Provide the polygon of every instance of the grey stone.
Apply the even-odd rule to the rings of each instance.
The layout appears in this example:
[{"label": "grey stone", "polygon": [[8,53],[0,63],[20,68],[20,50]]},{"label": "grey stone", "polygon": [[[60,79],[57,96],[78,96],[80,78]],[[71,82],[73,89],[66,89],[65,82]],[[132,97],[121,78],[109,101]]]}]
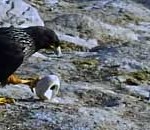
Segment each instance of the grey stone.
[{"label": "grey stone", "polygon": [[37,26],[44,26],[43,20],[40,17],[37,10],[33,7],[30,5],[26,3],[22,0],[2,0],[4,1],[0,1],[0,24],[1,22],[0,26],[4,27],[5,26],[13,26],[20,27]]},{"label": "grey stone", "polygon": [[0,89],[0,96],[3,97],[7,97],[17,99],[27,99],[33,97],[33,94],[30,89],[29,86],[25,85],[20,85],[22,84],[18,85],[14,85],[10,84],[11,85],[6,85],[6,86],[2,88],[1,86]]},{"label": "grey stone", "polygon": [[137,96],[138,98],[138,96],[146,99],[150,100],[150,86],[136,86],[130,85],[126,85],[125,88],[133,95]]}]

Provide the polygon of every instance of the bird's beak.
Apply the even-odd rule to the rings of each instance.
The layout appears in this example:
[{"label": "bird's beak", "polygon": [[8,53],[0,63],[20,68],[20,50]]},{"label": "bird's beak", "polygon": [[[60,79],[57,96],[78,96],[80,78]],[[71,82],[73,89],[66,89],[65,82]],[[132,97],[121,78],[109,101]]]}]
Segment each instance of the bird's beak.
[{"label": "bird's beak", "polygon": [[60,56],[62,54],[61,49],[61,47],[59,45],[54,52],[56,55]]}]

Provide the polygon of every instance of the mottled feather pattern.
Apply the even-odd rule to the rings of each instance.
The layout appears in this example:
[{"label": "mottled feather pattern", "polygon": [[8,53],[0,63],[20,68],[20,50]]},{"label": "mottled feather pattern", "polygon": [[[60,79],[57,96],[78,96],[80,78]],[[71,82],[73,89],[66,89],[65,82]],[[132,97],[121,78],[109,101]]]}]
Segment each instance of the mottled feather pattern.
[{"label": "mottled feather pattern", "polygon": [[23,52],[25,56],[24,59],[26,59],[35,52],[35,48],[33,39],[32,38],[27,32],[22,29],[18,28],[13,28],[13,27],[8,31],[9,32],[5,35],[9,34],[7,35],[10,35],[10,39],[15,40],[13,41],[19,42],[21,47],[22,47]]}]

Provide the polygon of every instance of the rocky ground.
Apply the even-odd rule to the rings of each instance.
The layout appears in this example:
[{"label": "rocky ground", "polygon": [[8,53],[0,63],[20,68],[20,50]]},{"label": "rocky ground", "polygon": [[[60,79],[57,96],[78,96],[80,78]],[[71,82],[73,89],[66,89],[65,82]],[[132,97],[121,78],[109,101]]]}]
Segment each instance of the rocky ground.
[{"label": "rocky ground", "polygon": [[33,95],[27,85],[9,85],[4,88],[0,89],[0,95],[15,98],[17,103],[13,104],[8,104],[4,106],[0,106],[0,129],[19,130],[70,130],[150,130],[150,116],[150,39],[149,35],[150,21],[150,13],[149,6],[147,6],[146,2],[126,0],[99,0],[91,1],[85,0],[79,1],[79,0],[41,1],[29,0],[31,1],[26,1],[38,9],[41,16],[47,26],[56,30],[59,36],[62,41],[63,55],[59,57],[56,56],[51,52],[43,50],[39,52],[43,55],[42,56],[34,55],[19,68],[16,73],[22,76],[22,77],[47,75],[52,73],[58,75],[61,80],[61,88],[59,94],[51,102],[47,101],[43,102],[32,99]]}]

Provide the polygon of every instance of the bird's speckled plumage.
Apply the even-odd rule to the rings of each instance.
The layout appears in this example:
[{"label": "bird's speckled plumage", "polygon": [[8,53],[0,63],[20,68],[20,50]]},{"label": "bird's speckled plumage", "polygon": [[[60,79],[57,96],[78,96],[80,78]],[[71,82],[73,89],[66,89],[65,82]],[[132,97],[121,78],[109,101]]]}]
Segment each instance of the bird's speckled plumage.
[{"label": "bird's speckled plumage", "polygon": [[33,38],[27,33],[25,29],[11,27],[9,28],[1,28],[0,31],[0,36],[3,35],[4,35],[10,38],[10,40],[14,41],[15,43],[19,42],[19,46],[22,48],[23,52],[23,54],[24,54],[26,58],[33,54],[35,52],[35,48]]},{"label": "bird's speckled plumage", "polygon": [[55,49],[60,46],[59,42],[60,43],[58,38],[54,31],[49,29],[45,27],[38,26],[34,26],[32,27],[24,28],[6,27],[0,28],[0,71],[0,80],[1,84],[5,85],[7,78],[22,64],[23,60],[27,59],[27,58],[40,49],[48,48],[53,47],[53,49]]}]

